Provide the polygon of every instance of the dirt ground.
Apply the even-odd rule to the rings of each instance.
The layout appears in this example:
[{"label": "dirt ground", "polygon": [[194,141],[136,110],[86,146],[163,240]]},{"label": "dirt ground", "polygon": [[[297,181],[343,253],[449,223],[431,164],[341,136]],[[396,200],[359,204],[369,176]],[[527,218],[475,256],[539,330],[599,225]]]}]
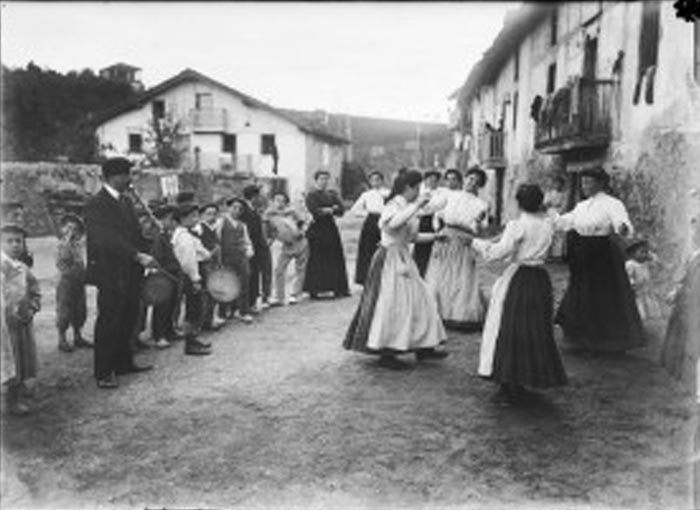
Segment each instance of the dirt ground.
[{"label": "dirt ground", "polygon": [[[35,388],[35,414],[26,418],[2,417],[2,508],[344,508],[593,509],[626,508],[682,509],[691,507],[691,439],[695,421],[692,402],[658,364],[659,340],[623,358],[584,358],[563,354],[571,385],[542,393],[542,399],[530,408],[502,408],[488,402],[495,387],[475,376],[480,334],[451,334],[447,348],[452,354],[446,361],[422,364],[405,373],[378,369],[375,359],[343,350],[340,345],[359,296],[357,288],[350,299],[312,302],[266,311],[255,325],[232,324],[209,336],[215,354],[201,358],[183,356],[181,342],[169,350],[140,354],[140,360],[155,363],[154,371],[122,378],[118,391],[97,390],[92,377],[92,354],[89,350],[66,354],[57,352],[53,310],[55,276],[52,238],[31,239],[44,292],[44,309],[35,320],[42,372]],[[345,220],[343,230],[350,269],[353,263],[358,222]],[[567,269],[551,267],[558,297],[564,288]],[[500,267],[484,269],[484,286],[489,287]],[[650,325],[657,339],[662,325]],[[92,317],[85,332],[92,336]]]}]

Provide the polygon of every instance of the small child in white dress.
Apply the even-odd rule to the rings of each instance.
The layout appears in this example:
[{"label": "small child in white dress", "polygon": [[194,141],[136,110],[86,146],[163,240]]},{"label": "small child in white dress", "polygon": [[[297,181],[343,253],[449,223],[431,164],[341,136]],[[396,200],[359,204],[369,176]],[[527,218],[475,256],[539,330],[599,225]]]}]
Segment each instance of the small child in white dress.
[{"label": "small child in white dress", "polygon": [[653,283],[651,279],[651,266],[659,262],[654,253],[650,251],[649,243],[644,240],[639,240],[631,244],[627,249],[627,254],[629,258],[625,263],[625,267],[633,290],[635,294],[636,301],[640,316],[642,320],[655,319],[661,316],[660,304],[653,287]]}]

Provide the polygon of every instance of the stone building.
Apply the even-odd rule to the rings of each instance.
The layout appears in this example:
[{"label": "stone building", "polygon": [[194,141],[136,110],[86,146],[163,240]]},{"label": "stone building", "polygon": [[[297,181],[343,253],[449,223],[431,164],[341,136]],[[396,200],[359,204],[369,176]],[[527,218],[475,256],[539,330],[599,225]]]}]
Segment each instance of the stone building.
[{"label": "stone building", "polygon": [[548,176],[559,174],[567,177],[570,208],[580,199],[578,171],[601,164],[613,177],[613,192],[626,202],[639,233],[649,238],[668,270],[675,271],[694,249],[700,248],[699,218],[700,206],[700,63],[699,24],[678,19],[672,1],[657,1],[615,2],[527,3],[507,15],[502,29],[481,60],[472,68],[464,84],[451,96],[452,111],[450,126],[453,134],[455,154],[463,168],[476,163],[486,168],[491,176],[488,193],[501,223],[516,213],[514,190],[523,181],[536,181],[546,185]]}]

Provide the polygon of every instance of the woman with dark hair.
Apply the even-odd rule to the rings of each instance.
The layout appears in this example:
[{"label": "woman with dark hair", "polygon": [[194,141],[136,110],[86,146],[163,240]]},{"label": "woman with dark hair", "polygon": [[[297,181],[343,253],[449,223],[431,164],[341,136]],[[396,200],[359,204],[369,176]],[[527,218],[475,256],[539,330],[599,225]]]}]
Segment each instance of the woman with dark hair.
[{"label": "woman with dark hair", "polygon": [[355,273],[355,282],[360,285],[364,284],[369,265],[380,240],[380,233],[378,225],[378,220],[383,209],[386,198],[389,194],[389,190],[384,185],[383,175],[379,171],[374,171],[369,174],[370,189],[362,193],[349,211],[356,216],[365,216],[359,239]]},{"label": "woman with dark hair", "polygon": [[390,197],[380,217],[381,243],[373,257],[359,304],[346,335],[343,345],[346,349],[362,352],[380,354],[379,364],[383,367],[393,369],[408,368],[407,364],[395,357],[399,353],[415,352],[418,360],[441,359],[449,355],[444,351],[436,351],[435,347],[447,338],[437,310],[437,304],[418,271],[417,267],[410,254],[410,242],[436,241],[440,234],[418,233],[418,214],[431,198],[428,194],[419,197],[419,185],[422,179],[420,172],[409,170],[396,178]]},{"label": "woman with dark hair", "polygon": [[554,321],[562,327],[568,340],[582,349],[593,352],[623,352],[629,349],[640,347],[645,343],[641,321],[624,265],[624,256],[614,237],[618,235],[624,237],[632,235],[633,229],[627,212],[623,203],[605,192],[609,179],[608,174],[601,168],[581,172],[581,189],[586,199],[581,202],[570,212],[562,215],[550,210],[558,229],[571,231],[568,249],[569,284]]},{"label": "woman with dark hair", "polygon": [[436,297],[441,317],[448,328],[462,329],[466,328],[473,329],[480,326],[486,313],[486,304],[481,291],[474,253],[465,241],[465,234],[477,234],[484,228],[487,218],[488,204],[477,196],[478,190],[486,184],[486,173],[477,167],[468,170],[462,190],[462,175],[455,170],[446,172],[446,177],[453,190],[447,197],[446,206],[435,214],[436,222],[442,222],[444,226],[441,231],[447,236],[447,241],[433,247],[425,278],[428,285]]},{"label": "woman with dark hair", "polygon": [[478,374],[500,384],[501,388],[495,399],[499,401],[512,401],[523,394],[525,386],[543,388],[566,384],[567,378],[554,340],[552,319],[553,309],[552,285],[544,264],[553,237],[554,229],[552,220],[541,211],[543,192],[537,185],[523,184],[517,190],[516,199],[522,212],[517,219],[509,221],[499,241],[495,243],[470,237],[467,241],[478,254],[488,261],[507,259],[511,263],[494,284],[482,336]]},{"label": "woman with dark hair", "polygon": [[308,193],[306,197],[306,205],[313,219],[307,231],[307,235],[310,251],[304,285],[304,290],[309,293],[312,299],[317,299],[321,292],[333,292],[335,297],[344,297],[350,295],[344,254],[339,231],[333,217],[340,216],[344,213],[344,206],[337,192],[332,192],[327,189],[330,177],[329,171],[319,170],[314,175],[316,189]]},{"label": "woman with dark hair", "polygon": [[[445,188],[439,188],[438,185],[443,175],[438,170],[427,170],[423,176],[423,181],[421,185],[421,194],[426,193],[430,193],[432,198],[428,205],[423,208],[419,216],[419,233],[432,233],[436,231],[433,225],[434,213],[445,205],[444,194]],[[426,272],[433,244],[432,242],[416,244],[413,248],[413,257],[418,267],[421,276],[424,277]]]}]

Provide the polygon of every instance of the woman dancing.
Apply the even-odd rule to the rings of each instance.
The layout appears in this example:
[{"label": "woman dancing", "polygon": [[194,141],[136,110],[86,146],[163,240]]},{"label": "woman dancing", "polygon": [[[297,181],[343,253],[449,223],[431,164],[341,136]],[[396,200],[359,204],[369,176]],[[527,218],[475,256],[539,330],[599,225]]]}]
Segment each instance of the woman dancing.
[{"label": "woman dancing", "polygon": [[538,185],[524,184],[517,189],[516,198],[521,211],[520,217],[509,222],[497,244],[475,238],[472,243],[473,249],[488,261],[509,259],[511,263],[494,284],[481,342],[478,374],[500,384],[500,390],[494,398],[499,402],[509,403],[525,395],[525,386],[543,388],[566,384],[567,379],[559,353],[554,341],[552,320],[553,308],[553,298],[551,281],[544,265],[554,234],[553,221],[540,211],[544,194]]},{"label": "woman dancing", "polygon": [[360,285],[364,284],[370,262],[380,240],[380,231],[377,223],[384,206],[385,200],[389,194],[389,190],[384,185],[383,175],[377,171],[373,171],[368,176],[371,188],[361,194],[352,207],[350,212],[357,216],[365,216],[360,235],[355,270],[355,282]]},{"label": "woman dancing", "polygon": [[436,297],[440,315],[446,327],[457,329],[477,329],[483,321],[486,311],[486,305],[481,292],[474,253],[465,241],[465,233],[478,234],[485,225],[489,205],[477,196],[478,189],[486,184],[486,173],[478,168],[472,168],[467,173],[462,191],[462,176],[457,170],[450,170],[445,174],[453,190],[449,195],[445,207],[436,213],[436,219],[445,223],[442,231],[448,240],[433,247],[425,278],[428,286]]},{"label": "woman dancing", "polygon": [[568,258],[570,273],[568,286],[554,321],[562,327],[568,341],[585,351],[616,353],[643,346],[645,342],[642,325],[632,289],[625,270],[623,253],[613,238],[614,233],[625,237],[632,234],[632,226],[624,204],[604,191],[610,178],[603,168],[581,172],[581,189],[586,199],[581,202],[569,213],[562,215],[550,210],[559,229],[573,231],[570,240]]},{"label": "woman dancing", "polygon": [[418,213],[431,200],[428,194],[418,198],[421,175],[418,171],[409,170],[397,177],[390,196],[380,218],[381,243],[373,257],[358,307],[348,329],[343,345],[347,349],[362,352],[380,354],[379,366],[392,369],[402,369],[410,366],[396,357],[399,353],[415,352],[418,360],[441,359],[447,356],[447,352],[434,349],[447,338],[439,316],[435,300],[421,276],[410,252],[410,243],[440,240],[440,234],[418,233]]}]

